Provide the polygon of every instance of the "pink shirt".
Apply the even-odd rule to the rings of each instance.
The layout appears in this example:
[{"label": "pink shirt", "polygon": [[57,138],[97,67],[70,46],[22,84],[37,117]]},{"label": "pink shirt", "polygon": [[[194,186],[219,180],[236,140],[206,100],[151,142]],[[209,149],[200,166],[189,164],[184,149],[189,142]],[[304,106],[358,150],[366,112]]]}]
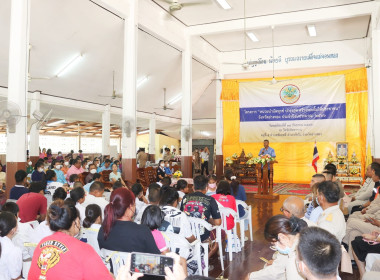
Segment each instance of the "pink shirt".
[{"label": "pink shirt", "polygon": [[[236,202],[235,198],[231,195],[215,194],[211,196],[223,206],[231,209],[235,211],[237,211]],[[234,226],[234,219],[232,216],[228,216],[226,220],[227,222],[227,230],[229,230],[233,228]]]},{"label": "pink shirt", "polygon": [[152,234],[156,243],[157,247],[160,251],[161,252],[166,251],[167,249],[166,243],[164,238],[161,232],[156,229],[152,231]]},{"label": "pink shirt", "polygon": [[69,181],[70,176],[73,174],[80,174],[84,172],[83,168],[81,166],[79,169],[74,166],[73,164],[68,170],[66,174],[66,179]]}]

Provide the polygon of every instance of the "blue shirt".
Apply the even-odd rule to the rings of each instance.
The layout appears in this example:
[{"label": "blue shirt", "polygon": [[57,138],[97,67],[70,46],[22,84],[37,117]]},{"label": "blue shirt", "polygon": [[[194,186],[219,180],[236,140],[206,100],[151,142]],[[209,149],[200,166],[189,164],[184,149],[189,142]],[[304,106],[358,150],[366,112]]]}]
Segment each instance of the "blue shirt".
[{"label": "blue shirt", "polygon": [[311,213],[310,218],[309,220],[317,224],[318,219],[321,214],[323,211],[322,207],[320,206],[318,206],[318,207],[314,209]]},{"label": "blue shirt", "polygon": [[313,210],[315,209],[312,200],[309,204],[305,214],[305,218],[310,219],[310,216]]},{"label": "blue shirt", "polygon": [[166,174],[171,175],[172,173],[169,167],[165,167],[165,172]]},{"label": "blue shirt", "polygon": [[[246,193],[244,187],[241,185],[239,185],[236,195],[231,187],[231,195],[233,195],[234,196],[236,200],[240,200],[245,202],[247,198],[246,197]],[[239,217],[243,217],[245,214],[244,207],[240,205],[239,206],[238,208],[239,212]]]},{"label": "blue shirt", "polygon": [[276,157],[276,155],[274,149],[270,147],[267,148],[269,149],[265,149],[265,147],[264,147],[260,149],[259,156],[266,155],[270,155],[272,157]]},{"label": "blue shirt", "polygon": [[67,182],[65,178],[65,176],[63,172],[63,171],[55,169],[53,169],[56,174],[57,178],[57,182],[59,182],[63,184],[66,184]]},{"label": "blue shirt", "polygon": [[105,170],[112,170],[110,165],[107,169],[105,166],[103,166],[99,169],[101,170],[97,173],[104,171]]},{"label": "blue shirt", "polygon": [[86,192],[89,193],[90,188],[94,181],[93,181],[85,185],[83,186],[85,187],[83,187]]}]

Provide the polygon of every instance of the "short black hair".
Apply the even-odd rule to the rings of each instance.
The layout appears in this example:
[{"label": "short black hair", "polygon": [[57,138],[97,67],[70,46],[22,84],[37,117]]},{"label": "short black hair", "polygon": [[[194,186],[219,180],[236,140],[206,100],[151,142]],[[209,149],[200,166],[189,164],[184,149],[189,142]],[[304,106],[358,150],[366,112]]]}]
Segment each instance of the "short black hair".
[{"label": "short black hair", "polygon": [[326,177],[322,174],[318,173],[316,174],[315,174],[311,177],[314,178],[324,178]]},{"label": "short black hair", "polygon": [[52,197],[53,201],[57,199],[60,199],[65,200],[67,196],[67,192],[65,191],[63,187],[60,187],[56,189]]},{"label": "short black hair", "polygon": [[324,181],[318,184],[318,192],[323,194],[326,199],[328,203],[335,203],[339,201],[340,197],[340,189],[338,185],[334,182],[330,181]]},{"label": "short black hair", "polygon": [[269,144],[269,140],[265,139],[264,142],[268,142]]},{"label": "short black hair", "polygon": [[120,182],[119,180],[115,182],[112,187],[114,191],[115,190],[119,188],[123,187],[122,182],[121,184],[121,180]]},{"label": "short black hair", "polygon": [[95,181],[97,179],[101,178],[101,174],[99,173],[95,173],[93,176],[93,181]]},{"label": "short black hair", "polygon": [[105,162],[106,163],[111,163],[111,160],[110,159],[106,159]]},{"label": "short black hair", "polygon": [[19,210],[19,206],[14,202],[9,202],[11,201],[7,202],[2,206],[1,211],[5,211],[9,212],[13,214],[17,217]]},{"label": "short black hair", "polygon": [[80,177],[76,174],[71,174],[69,178],[69,182],[73,183],[77,178],[78,178]]},{"label": "short black hair", "polygon": [[132,185],[131,191],[134,193],[135,197],[139,197],[138,196],[143,190],[143,188],[141,184],[140,183],[136,183]]},{"label": "short black hair", "polygon": [[72,165],[78,164],[76,163],[80,162],[81,164],[81,159],[82,158],[78,157],[74,159],[73,158]]},{"label": "short black hair", "polygon": [[17,170],[19,171],[16,171],[15,175],[15,179],[16,183],[22,183],[23,181],[27,176],[27,175],[26,171],[22,170]]},{"label": "short black hair", "polygon": [[56,177],[56,174],[54,170],[47,170],[46,173],[46,180],[48,181],[52,181],[53,178]]},{"label": "short black hair", "polygon": [[30,184],[29,191],[34,193],[38,193],[43,190],[44,190],[44,184],[43,186],[42,182],[38,181],[37,182],[33,182]]},{"label": "short black hair", "polygon": [[375,162],[371,163],[371,169],[374,170],[376,176],[380,177],[380,164],[378,162]]},{"label": "short black hair", "polygon": [[159,185],[155,183],[153,183],[149,185],[149,193],[148,198],[149,202],[154,203],[158,203],[160,200],[160,189],[161,189]]},{"label": "short black hair", "polygon": [[70,192],[70,196],[73,200],[75,203],[79,201],[80,199],[85,197],[85,192],[83,188],[77,187],[79,188],[75,188],[71,191]]},{"label": "short black hair", "polygon": [[159,228],[161,226],[162,222],[164,219],[165,215],[158,206],[154,205],[149,205],[144,211],[141,220],[141,224],[144,225],[148,226],[150,230],[154,230]]},{"label": "short black hair", "polygon": [[175,186],[177,190],[181,191],[181,190],[185,189],[188,185],[187,181],[183,179],[179,179],[181,180],[178,180]]},{"label": "short black hair", "polygon": [[171,205],[173,205],[175,201],[178,201],[179,197],[178,191],[175,188],[171,187],[162,187],[160,190],[160,203],[158,203],[162,206]]},{"label": "short black hair", "polygon": [[199,175],[195,177],[193,181],[194,181],[194,190],[205,190],[208,183],[208,178],[202,175]]},{"label": "short black hair", "polygon": [[92,192],[97,190],[98,191],[104,191],[105,188],[103,183],[98,181],[94,181],[91,185],[89,191]]},{"label": "short black hair", "polygon": [[216,193],[216,194],[231,195],[231,187],[228,181],[223,180],[219,182],[217,186]]},{"label": "short black hair", "polygon": [[328,164],[323,168],[326,170],[330,172],[332,172],[330,173],[334,176],[336,176],[337,172],[337,168],[334,164],[330,163]]},{"label": "short black hair", "polygon": [[321,278],[325,278],[329,276],[334,276],[336,275],[341,258],[342,252],[340,243],[334,235],[319,227],[311,227],[303,230],[300,234],[298,246],[298,258],[306,264],[313,276]]},{"label": "short black hair", "polygon": [[171,178],[169,177],[164,177],[161,181],[162,185],[165,186],[170,186],[172,182]]}]

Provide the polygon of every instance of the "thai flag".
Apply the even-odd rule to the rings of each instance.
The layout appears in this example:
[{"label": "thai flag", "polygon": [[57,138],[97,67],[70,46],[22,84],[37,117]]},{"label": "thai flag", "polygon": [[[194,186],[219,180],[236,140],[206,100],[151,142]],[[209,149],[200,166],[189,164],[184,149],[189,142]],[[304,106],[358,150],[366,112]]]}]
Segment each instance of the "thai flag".
[{"label": "thai flag", "polygon": [[315,143],[313,155],[312,166],[314,167],[316,174],[317,172],[317,161],[319,160],[319,156],[317,148],[316,141]]}]

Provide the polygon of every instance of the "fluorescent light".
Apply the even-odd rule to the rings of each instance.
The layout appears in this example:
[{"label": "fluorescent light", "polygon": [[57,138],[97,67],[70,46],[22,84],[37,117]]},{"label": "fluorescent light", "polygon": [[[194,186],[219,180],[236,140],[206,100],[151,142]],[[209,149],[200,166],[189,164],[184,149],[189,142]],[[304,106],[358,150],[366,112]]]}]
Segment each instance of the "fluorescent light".
[{"label": "fluorescent light", "polygon": [[49,123],[48,126],[53,126],[57,124],[66,122],[66,120],[62,119],[63,120],[59,120],[55,122]]},{"label": "fluorescent light", "polygon": [[171,99],[168,103],[168,105],[171,105],[177,102],[182,99],[182,94],[180,94]]},{"label": "fluorescent light", "polygon": [[56,77],[59,77],[63,75],[80,61],[81,61],[83,57],[82,54],[78,54],[67,63],[57,72]]},{"label": "fluorescent light", "polygon": [[143,77],[137,81],[136,87],[138,88],[139,87],[148,80],[148,76],[145,76]]},{"label": "fluorescent light", "polygon": [[317,35],[317,33],[315,25],[307,25],[308,32],[310,37],[316,37]]},{"label": "fluorescent light", "polygon": [[225,0],[217,0],[217,1],[222,8],[228,10],[226,9],[231,9],[231,7],[227,1]]},{"label": "fluorescent light", "polygon": [[202,134],[206,136],[211,136],[209,135],[211,134],[206,131],[202,131]]},{"label": "fluorescent light", "polygon": [[139,131],[138,134],[142,134],[149,133],[150,130],[142,130],[144,131]]},{"label": "fluorescent light", "polygon": [[247,36],[254,42],[258,42],[259,40],[253,32],[246,32]]}]

